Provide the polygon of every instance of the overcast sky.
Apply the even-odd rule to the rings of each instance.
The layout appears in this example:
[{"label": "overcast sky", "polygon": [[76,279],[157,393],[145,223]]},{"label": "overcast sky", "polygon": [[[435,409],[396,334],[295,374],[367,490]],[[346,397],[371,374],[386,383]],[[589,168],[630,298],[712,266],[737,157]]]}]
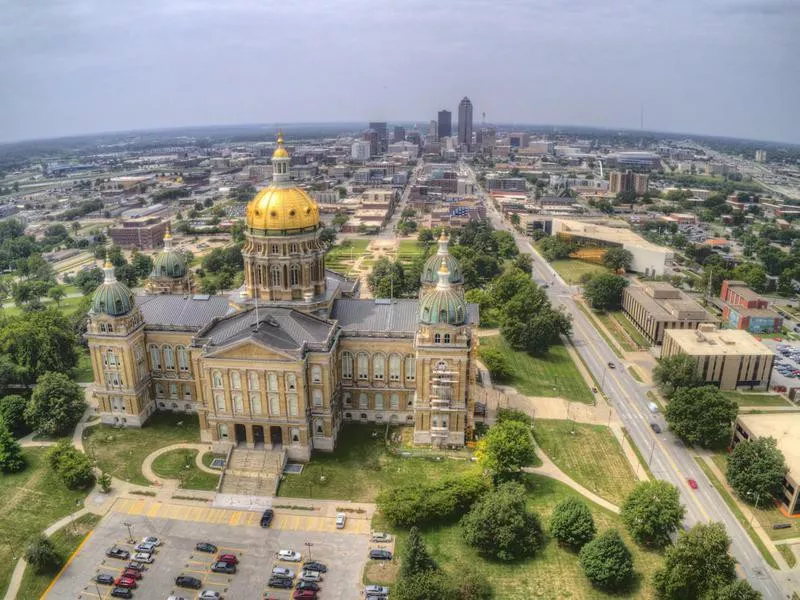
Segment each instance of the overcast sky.
[{"label": "overcast sky", "polygon": [[455,111],[464,94],[472,99],[476,124],[484,111],[487,122],[588,125],[637,129],[643,104],[646,129],[800,142],[800,0],[294,0],[0,0],[0,141],[133,129],[215,124],[406,120],[428,123],[442,107]]}]

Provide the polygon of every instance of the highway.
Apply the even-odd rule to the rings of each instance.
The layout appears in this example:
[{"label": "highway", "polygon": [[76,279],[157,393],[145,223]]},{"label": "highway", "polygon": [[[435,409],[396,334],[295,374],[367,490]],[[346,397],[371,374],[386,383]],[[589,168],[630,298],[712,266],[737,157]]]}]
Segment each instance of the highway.
[{"label": "highway", "polygon": [[[686,523],[689,527],[698,522],[719,521],[724,523],[732,540],[731,552],[738,561],[751,585],[763,594],[765,599],[790,598],[792,589],[798,589],[789,572],[774,572],[766,563],[744,529],[737,521],[682,442],[669,431],[662,415],[652,415],[648,408],[647,386],[636,382],[589,321],[586,315],[576,307],[573,297],[579,288],[567,285],[533,248],[526,238],[504,222],[490,199],[486,196],[487,212],[494,227],[512,233],[521,252],[532,255],[534,268],[533,277],[540,283],[548,283],[547,293],[554,307],[563,306],[573,319],[572,342],[597,381],[602,383],[602,389],[643,456],[651,457],[650,468],[656,477],[677,486],[686,509]],[[663,432],[657,435],[650,428],[650,422],[658,422]],[[691,478],[698,482],[700,489],[692,490],[687,482]],[[462,164],[463,169],[474,179],[474,171]],[[609,362],[616,365],[615,369],[608,368]]]}]

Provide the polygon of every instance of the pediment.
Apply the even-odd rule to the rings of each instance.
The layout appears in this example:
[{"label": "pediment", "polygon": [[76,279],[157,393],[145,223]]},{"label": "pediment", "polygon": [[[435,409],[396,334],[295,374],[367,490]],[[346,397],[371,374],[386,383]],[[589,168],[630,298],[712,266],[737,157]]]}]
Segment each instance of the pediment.
[{"label": "pediment", "polygon": [[220,348],[208,353],[204,358],[266,361],[270,360],[285,361],[289,360],[296,361],[297,357],[293,355],[271,347],[252,339],[245,339]]}]

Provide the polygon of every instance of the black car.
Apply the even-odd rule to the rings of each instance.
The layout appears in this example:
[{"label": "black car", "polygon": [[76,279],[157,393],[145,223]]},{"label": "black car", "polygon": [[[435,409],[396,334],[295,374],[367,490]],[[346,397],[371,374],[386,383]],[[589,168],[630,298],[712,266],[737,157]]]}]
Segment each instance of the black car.
[{"label": "black car", "polygon": [[308,581],[301,581],[297,585],[295,589],[300,590],[320,591],[320,587],[317,583]]},{"label": "black car", "polygon": [[274,576],[269,579],[268,584],[269,587],[277,588],[290,589],[293,584],[293,580],[288,578]]},{"label": "black car", "polygon": [[119,548],[115,546],[111,548],[106,551],[106,556],[112,558],[116,558],[125,560],[130,558],[130,553],[126,550]]},{"label": "black car", "polygon": [[201,552],[212,553],[217,553],[218,549],[216,545],[206,542],[201,542],[196,544],[196,550]]},{"label": "black car", "polygon": [[322,572],[320,573],[327,573],[327,567],[322,563],[315,561],[308,561],[303,564],[303,570]]},{"label": "black car", "polygon": [[120,587],[116,587],[112,589],[110,594],[112,597],[129,599],[133,598],[133,592],[128,588]]},{"label": "black car", "polygon": [[369,558],[375,560],[392,560],[392,554],[390,551],[379,549],[374,549],[369,551]]},{"label": "black car", "polygon": [[199,579],[194,577],[181,575],[176,578],[175,582],[176,586],[181,587],[195,589],[200,589],[202,586],[202,581]]},{"label": "black car", "polygon": [[656,434],[661,433],[661,429],[659,425],[656,423],[654,422],[649,424],[651,428]]},{"label": "black car", "polygon": [[211,568],[211,572],[232,574],[236,573],[236,566],[235,564],[223,561],[219,561],[212,564]]},{"label": "black car", "polygon": [[261,527],[269,527],[274,517],[274,511],[271,509],[266,509],[263,513],[260,522]]},{"label": "black car", "polygon": [[98,574],[95,578],[95,582],[99,584],[108,585],[113,585],[114,581],[114,576],[107,574]]}]

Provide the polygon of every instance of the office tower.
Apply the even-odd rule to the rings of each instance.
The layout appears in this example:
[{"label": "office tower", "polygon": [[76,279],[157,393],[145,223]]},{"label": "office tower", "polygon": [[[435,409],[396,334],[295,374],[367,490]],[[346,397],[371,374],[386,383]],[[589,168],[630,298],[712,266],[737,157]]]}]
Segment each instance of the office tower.
[{"label": "office tower", "polygon": [[633,191],[638,195],[642,195],[647,192],[649,180],[646,174],[633,173],[629,170],[624,172],[616,171],[609,172],[609,191],[614,194],[629,191]]},{"label": "office tower", "polygon": [[447,110],[442,110],[438,112],[438,135],[439,139],[452,136],[452,113]]},{"label": "office tower", "polygon": [[388,137],[387,122],[369,122],[369,128],[375,131],[378,137],[378,153],[385,153],[388,147]]},{"label": "office tower", "polygon": [[417,131],[412,131],[406,134],[406,141],[410,142],[418,146],[422,146],[422,139],[420,133]]},{"label": "office tower", "polygon": [[362,139],[370,143],[370,156],[375,156],[379,155],[380,141],[378,132],[373,129],[369,129],[364,132]]},{"label": "office tower", "polygon": [[395,126],[393,132],[393,142],[403,141],[407,140],[406,139],[406,132],[404,126]]},{"label": "office tower", "polygon": [[767,158],[767,151],[765,150],[756,150],[755,153],[755,161],[761,163],[765,163]]},{"label": "office tower", "polygon": [[426,142],[434,142],[438,141],[438,125],[436,121],[432,120],[429,123],[428,131],[426,137]]},{"label": "office tower", "polygon": [[459,145],[469,147],[472,143],[473,117],[473,107],[469,98],[465,96],[459,103],[458,116],[458,139]]}]

